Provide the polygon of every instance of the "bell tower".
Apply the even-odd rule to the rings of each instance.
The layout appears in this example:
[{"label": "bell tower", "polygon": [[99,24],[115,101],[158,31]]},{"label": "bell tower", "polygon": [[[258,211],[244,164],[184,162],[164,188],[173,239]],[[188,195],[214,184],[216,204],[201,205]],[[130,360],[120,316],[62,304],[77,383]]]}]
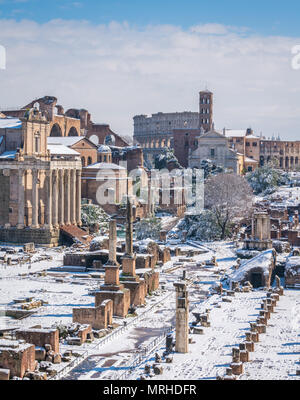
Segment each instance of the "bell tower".
[{"label": "bell tower", "polygon": [[199,96],[199,130],[202,126],[205,132],[209,131],[212,129],[213,119],[213,93],[207,90],[203,91],[200,91]]}]

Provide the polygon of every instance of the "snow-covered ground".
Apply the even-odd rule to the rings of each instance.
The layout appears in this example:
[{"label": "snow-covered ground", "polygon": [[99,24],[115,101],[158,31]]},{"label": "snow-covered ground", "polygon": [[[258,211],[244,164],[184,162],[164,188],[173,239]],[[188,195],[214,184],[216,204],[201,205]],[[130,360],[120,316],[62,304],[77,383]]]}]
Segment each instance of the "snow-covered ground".
[{"label": "snow-covered ground", "polygon": [[[223,375],[227,366],[231,360],[231,348],[243,341],[249,322],[256,320],[261,300],[266,294],[261,291],[236,294],[231,303],[224,303],[218,295],[207,297],[209,289],[231,269],[236,260],[234,244],[229,242],[199,243],[188,242],[185,248],[206,249],[206,253],[194,256],[192,260],[183,262],[183,266],[174,267],[183,256],[175,257],[162,268],[160,281],[165,290],[160,289],[157,294],[147,298],[147,307],[137,309],[138,318],[127,318],[128,328],[112,339],[108,339],[105,343],[100,339],[76,348],[77,351],[88,351],[86,359],[60,379],[119,379],[124,371],[128,371],[133,360],[155,339],[161,336],[167,328],[175,326],[175,292],[173,284],[180,279],[185,269],[189,285],[189,295],[192,321],[192,311],[210,309],[211,328],[205,328],[205,335],[193,335],[194,343],[190,345],[188,354],[174,354],[173,364],[164,364],[164,374],[152,379],[216,379],[217,375]],[[21,326],[28,327],[36,325],[47,327],[59,322],[66,324],[72,322],[72,307],[94,304],[94,296],[89,295],[89,290],[98,287],[101,281],[79,273],[48,273],[44,276],[39,272],[62,264],[63,252],[59,250],[51,250],[39,249],[32,260],[30,269],[28,263],[22,266],[16,265],[5,267],[0,265],[0,308],[13,307],[13,299],[30,296],[48,303],[36,310],[34,314],[20,321],[0,317],[0,324],[7,326]],[[295,376],[296,364],[299,359],[299,311],[300,303],[299,292],[286,290],[269,322],[267,334],[261,336],[261,342],[255,346],[255,352],[251,354],[251,362],[245,365],[245,373],[239,379],[299,379]],[[142,373],[146,362],[152,363],[156,349],[134,369],[131,378],[138,379]],[[200,262],[208,261],[215,255],[219,264],[215,267],[199,267]],[[115,317],[113,321],[123,326],[123,320]],[[51,256],[53,260],[40,260],[44,255]],[[179,244],[172,240],[169,245],[175,247]],[[158,348],[162,353],[164,340]],[[63,351],[67,346],[62,346]]]}]

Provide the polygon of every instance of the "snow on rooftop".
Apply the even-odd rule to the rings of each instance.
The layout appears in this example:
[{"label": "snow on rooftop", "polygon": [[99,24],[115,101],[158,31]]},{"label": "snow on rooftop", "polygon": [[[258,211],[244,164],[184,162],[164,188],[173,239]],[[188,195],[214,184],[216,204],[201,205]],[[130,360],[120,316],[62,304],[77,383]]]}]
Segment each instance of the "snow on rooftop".
[{"label": "snow on rooftop", "polygon": [[261,268],[264,270],[264,274],[267,275],[269,274],[269,268],[272,261],[273,263],[274,255],[274,251],[275,250],[272,249],[265,251],[241,265],[240,268],[231,275],[230,278],[233,281],[238,281],[238,282],[242,280],[248,272],[254,268]]},{"label": "snow on rooftop", "polygon": [[105,145],[100,145],[98,148],[98,152],[101,153],[111,153],[111,150],[109,146]]},{"label": "snow on rooftop", "polygon": [[113,163],[107,163],[104,162],[100,163],[95,163],[90,165],[84,168],[89,169],[101,169],[118,170],[125,170],[125,168]]},{"label": "snow on rooftop", "polygon": [[[225,129],[225,136],[230,138],[231,137],[243,137],[255,139],[259,139],[260,138],[252,134],[251,135],[247,135],[247,129],[242,129],[238,130],[232,129]],[[215,131],[223,135],[224,134],[224,130],[217,130]]]},{"label": "snow on rooftop", "polygon": [[0,118],[0,129],[18,129],[22,127],[22,122],[17,118],[7,117],[5,118]]},{"label": "snow on rooftop", "polygon": [[47,139],[47,143],[51,145],[54,144],[58,144],[66,146],[71,146],[75,144],[81,140],[86,138],[82,136],[73,136],[71,137],[48,137]]},{"label": "snow on rooftop", "polygon": [[16,154],[16,151],[7,151],[5,152],[0,155],[0,159],[14,159]]},{"label": "snow on rooftop", "polygon": [[80,154],[74,150],[64,145],[60,144],[48,144],[47,147],[48,150],[50,150],[51,155],[70,155],[79,156]]}]

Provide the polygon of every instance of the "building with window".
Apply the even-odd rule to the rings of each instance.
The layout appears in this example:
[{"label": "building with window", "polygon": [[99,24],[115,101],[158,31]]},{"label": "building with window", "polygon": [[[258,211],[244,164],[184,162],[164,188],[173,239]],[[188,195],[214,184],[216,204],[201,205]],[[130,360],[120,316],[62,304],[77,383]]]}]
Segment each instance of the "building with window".
[{"label": "building with window", "polygon": [[219,166],[222,166],[227,169],[231,170],[236,173],[240,173],[243,167],[242,163],[242,159],[236,151],[230,148],[228,138],[222,134],[213,129],[208,132],[203,133],[199,136],[195,138],[197,143],[196,142],[195,150],[189,152],[188,165],[191,168],[200,168],[202,160],[210,160]]}]

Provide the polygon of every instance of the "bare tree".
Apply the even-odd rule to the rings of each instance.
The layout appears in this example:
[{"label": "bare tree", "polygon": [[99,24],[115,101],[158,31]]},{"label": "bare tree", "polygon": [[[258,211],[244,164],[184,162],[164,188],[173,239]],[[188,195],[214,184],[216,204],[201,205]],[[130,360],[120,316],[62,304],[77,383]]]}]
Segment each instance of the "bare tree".
[{"label": "bare tree", "polygon": [[223,173],[212,177],[207,180],[205,186],[205,195],[204,193],[205,208],[210,210],[215,215],[217,223],[221,230],[221,239],[225,239],[229,230],[231,224],[233,224],[237,219],[247,217],[251,212],[253,205],[253,192],[250,186],[244,177],[231,173],[229,174]]}]

